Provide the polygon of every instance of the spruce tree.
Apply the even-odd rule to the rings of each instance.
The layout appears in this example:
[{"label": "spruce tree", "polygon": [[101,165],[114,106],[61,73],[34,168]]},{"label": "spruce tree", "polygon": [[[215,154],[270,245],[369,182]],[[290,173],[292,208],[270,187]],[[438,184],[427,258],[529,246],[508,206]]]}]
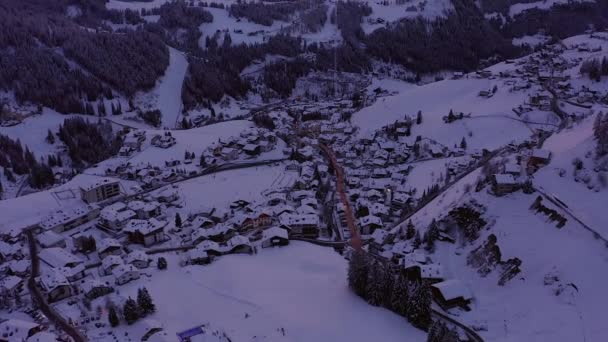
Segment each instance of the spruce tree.
[{"label": "spruce tree", "polygon": [[407,225],[406,234],[406,239],[408,240],[413,239],[416,233],[416,230],[411,220],[410,220]]},{"label": "spruce tree", "polygon": [[120,322],[114,306],[113,306],[109,308],[108,319],[111,326],[111,327],[115,327],[118,326]]},{"label": "spruce tree", "polygon": [[137,302],[140,309],[140,311],[142,315],[143,316],[154,313],[156,311],[155,306],[149,293],[147,289],[145,287],[143,288],[138,289]]},{"label": "spruce tree", "polygon": [[447,328],[443,322],[439,320],[433,322],[432,323],[429,329],[427,337],[427,342],[443,342],[445,336],[448,329]]},{"label": "spruce tree", "polygon": [[419,126],[422,122],[422,112],[420,111],[418,111],[416,121],[416,122]]},{"label": "spruce tree", "polygon": [[367,296],[366,297],[369,304],[376,306],[382,305],[385,301],[385,293],[384,291],[385,287],[384,282],[385,278],[383,272],[383,268],[381,264],[377,262],[370,263],[370,270],[368,274],[367,286],[366,291]]},{"label": "spruce tree", "polygon": [[181,228],[182,226],[182,221],[181,217],[179,213],[176,213],[175,218],[175,225],[176,227]]},{"label": "spruce tree", "polygon": [[348,278],[349,285],[352,290],[359,296],[365,299],[366,295],[369,267],[367,259],[365,252],[358,250],[354,250],[349,261]]},{"label": "spruce tree", "polygon": [[431,299],[430,286],[425,282],[423,281],[418,283],[413,283],[409,291],[410,296],[409,297],[407,313],[408,320],[415,326],[421,329],[427,329],[431,321]]},{"label": "spruce tree", "polygon": [[465,137],[463,137],[460,143],[460,148],[465,149],[467,148],[467,143]]},{"label": "spruce tree", "polygon": [[420,247],[422,240],[421,242],[421,237],[419,231],[416,231],[414,238],[414,240],[413,245],[416,249]]},{"label": "spruce tree", "polygon": [[402,275],[398,275],[400,276],[394,277],[391,296],[391,309],[396,313],[404,317],[407,315],[408,297],[408,285],[406,277]]},{"label": "spruce tree", "polygon": [[139,308],[136,302],[136,301],[129,297],[125,303],[123,310],[123,314],[126,322],[130,325],[136,322],[141,316]]},{"label": "spruce tree", "polygon": [[53,134],[50,129],[49,129],[47,133],[46,141],[50,144],[54,144],[55,140],[55,138]]},{"label": "spruce tree", "polygon": [[167,262],[165,258],[163,257],[159,257],[157,260],[157,267],[159,270],[163,270],[167,269]]}]

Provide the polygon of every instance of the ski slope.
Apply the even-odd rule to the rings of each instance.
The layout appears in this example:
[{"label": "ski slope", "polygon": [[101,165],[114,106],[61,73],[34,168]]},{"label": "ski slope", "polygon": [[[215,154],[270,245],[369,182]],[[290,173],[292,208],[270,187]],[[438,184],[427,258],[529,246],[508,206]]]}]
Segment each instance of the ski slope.
[{"label": "ski slope", "polygon": [[[346,260],[331,249],[292,240],[288,247],[261,250],[257,255],[228,255],[220,258],[208,266],[188,266],[180,269],[177,257],[170,257],[168,271],[155,273],[149,282],[132,283],[120,288],[121,295],[135,297],[138,287],[146,286],[154,299],[158,312],[151,317],[161,322],[169,335],[205,323],[226,333],[233,342],[250,341],[305,341],[328,342],[342,341],[361,342],[375,341],[394,342],[405,340],[415,342],[425,341],[427,334],[414,328],[403,318],[384,309],[371,306],[348,290],[346,278]],[[280,331],[284,328],[285,336]]]}]

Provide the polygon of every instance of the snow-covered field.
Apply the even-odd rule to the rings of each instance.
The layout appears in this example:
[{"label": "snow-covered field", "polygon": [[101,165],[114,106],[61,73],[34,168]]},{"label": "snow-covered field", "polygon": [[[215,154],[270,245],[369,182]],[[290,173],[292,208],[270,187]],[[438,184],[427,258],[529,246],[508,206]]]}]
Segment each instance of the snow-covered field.
[{"label": "snow-covered field", "polygon": [[121,10],[128,9],[134,10],[149,9],[156,8],[167,2],[172,0],[162,0],[140,1],[129,1],[113,0],[109,0],[106,4],[107,9],[117,9]]},{"label": "snow-covered field", "polygon": [[[403,86],[403,91],[397,95],[381,98],[376,103],[353,114],[352,123],[360,128],[360,134],[369,136],[376,130],[397,120],[403,119],[405,114],[415,118],[417,112],[421,109],[423,119],[421,125],[413,125],[412,130],[412,137],[419,135],[431,137],[440,143],[449,146],[460,143],[461,139],[465,136],[469,148],[484,148],[493,149],[508,143],[513,140],[521,140],[531,136],[531,130],[523,123],[513,119],[517,118],[510,109],[524,101],[527,95],[523,92],[513,93],[500,86],[499,82],[493,80],[468,78],[459,80],[446,80],[418,87]],[[466,114],[471,113],[471,119],[459,120],[449,124],[444,123],[442,118],[447,115],[451,109],[456,113],[462,112]],[[495,85],[499,86],[498,92],[491,98],[487,99],[478,96],[479,91],[491,89]]]},{"label": "snow-covered field", "polygon": [[513,17],[527,10],[535,8],[542,10],[547,10],[554,6],[558,4],[563,4],[571,2],[595,2],[595,0],[543,0],[539,1],[526,3],[519,3],[511,5],[509,12],[509,16]]},{"label": "snow-covered field", "polygon": [[[208,324],[216,329],[225,331],[233,342],[250,341],[315,341],[319,342],[362,341],[425,341],[425,333],[415,329],[402,318],[384,309],[371,306],[348,290],[346,280],[346,261],[331,249],[294,241],[287,247],[265,250],[255,255],[233,255],[225,256],[208,266],[191,266],[181,269],[177,264],[177,258],[169,258],[169,270],[155,273],[149,282],[141,282],[120,288],[122,296],[135,296],[138,287],[146,286],[154,299],[159,312],[151,317],[162,322],[169,335],[203,324]],[[285,336],[280,332],[284,328]]]},{"label": "snow-covered field", "polygon": [[285,171],[285,165],[280,162],[275,165],[233,170],[197,178],[180,183],[179,188],[180,192],[183,196],[184,209],[191,213],[195,213],[201,211],[201,209],[214,207],[221,208],[226,208],[233,202],[237,200],[244,200],[250,202],[258,201],[263,199],[263,191],[270,189],[277,189],[294,182],[296,174],[292,172]]}]

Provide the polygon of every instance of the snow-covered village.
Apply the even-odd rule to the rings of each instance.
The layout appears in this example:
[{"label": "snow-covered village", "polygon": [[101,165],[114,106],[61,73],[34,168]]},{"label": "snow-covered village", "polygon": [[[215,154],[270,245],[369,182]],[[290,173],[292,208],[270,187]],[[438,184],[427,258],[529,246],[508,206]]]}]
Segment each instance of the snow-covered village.
[{"label": "snow-covered village", "polygon": [[607,341],[604,309],[608,306],[608,156],[608,4],[598,0],[479,0],[299,1],[67,0],[0,0],[0,342],[100,342],[131,341],[180,342],[381,341],[460,342]]}]

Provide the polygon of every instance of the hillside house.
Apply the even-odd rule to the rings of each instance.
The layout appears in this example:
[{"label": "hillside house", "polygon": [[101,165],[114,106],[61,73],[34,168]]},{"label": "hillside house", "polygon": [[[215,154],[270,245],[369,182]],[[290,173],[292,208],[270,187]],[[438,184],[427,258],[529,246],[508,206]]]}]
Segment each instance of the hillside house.
[{"label": "hillside house", "polygon": [[188,252],[188,260],[190,264],[197,265],[203,265],[208,264],[212,261],[210,257],[204,248],[200,246],[197,246],[197,247],[193,249]]},{"label": "hillside house", "polygon": [[473,298],[471,291],[461,282],[458,280],[452,279],[433,284],[431,287],[432,293],[436,303],[444,310],[448,310],[459,306],[467,311],[471,311],[468,306]]},{"label": "hillside house", "polygon": [[73,292],[70,283],[62,273],[55,269],[49,269],[38,278],[38,284],[41,290],[46,294],[48,302],[52,303],[72,296]]},{"label": "hillside house", "polygon": [[249,254],[253,253],[253,247],[246,236],[237,235],[228,240],[226,244],[227,250],[233,253],[242,253]]},{"label": "hillside house", "polygon": [[147,247],[165,241],[164,228],[167,224],[167,222],[158,220],[154,218],[147,220],[133,219],[128,222],[124,229],[124,231],[128,234],[128,238],[131,243],[141,244]]},{"label": "hillside house", "polygon": [[208,255],[213,256],[219,256],[225,253],[225,248],[223,248],[217,243],[213,241],[207,240],[201,242],[198,246],[199,247],[206,251]]},{"label": "hillside house", "polygon": [[103,276],[109,275],[112,274],[113,269],[119,266],[124,264],[124,263],[123,259],[119,256],[115,255],[110,255],[102,260],[101,264],[99,268],[99,274]]},{"label": "hillside house", "polygon": [[11,295],[15,295],[20,293],[22,291],[24,282],[22,278],[17,276],[9,275],[1,279],[0,280],[0,292],[5,291]]},{"label": "hillside house", "polygon": [[115,239],[111,238],[105,238],[100,241],[97,245],[97,251],[100,259],[104,259],[106,257],[110,255],[118,255],[118,256],[122,254],[122,244]]},{"label": "hillside house", "polygon": [[128,221],[136,217],[137,216],[135,211],[126,209],[127,207],[123,202],[117,202],[102,209],[100,215],[97,225],[101,229],[115,232],[119,232],[124,228]]},{"label": "hillside house", "polygon": [[45,263],[54,268],[67,267],[75,267],[84,262],[80,258],[62,248],[54,247],[50,248],[41,249],[39,253],[39,258]]},{"label": "hillside house", "polygon": [[87,299],[92,300],[106,295],[114,292],[114,288],[110,285],[102,282],[98,280],[90,280],[83,283],[82,287],[82,291]]},{"label": "hillside house", "polygon": [[495,195],[503,195],[519,190],[520,185],[511,174],[493,174],[492,189]]},{"label": "hillside house", "polygon": [[140,274],[138,270],[132,265],[124,265],[124,264],[116,267],[112,270],[112,274],[115,279],[115,283],[118,285],[123,285],[131,281],[136,280],[140,278]]},{"label": "hillside house", "polygon": [[75,282],[79,280],[84,278],[86,276],[84,264],[79,264],[79,265],[72,267],[63,267],[57,268],[58,271],[64,275],[69,282]]},{"label": "hillside house", "polygon": [[272,227],[263,231],[262,235],[261,244],[262,248],[266,248],[276,246],[284,246],[289,244],[288,231],[282,228],[278,227]]},{"label": "hillside house", "polygon": [[373,234],[376,229],[382,228],[383,224],[381,219],[379,217],[371,215],[367,215],[359,219],[359,228],[362,235],[368,235]]},{"label": "hillside house", "polygon": [[160,203],[156,201],[147,202],[136,200],[137,201],[132,201],[127,204],[128,208],[136,213],[138,219],[147,219],[161,215],[162,212]]},{"label": "hillside house", "polygon": [[544,166],[549,164],[552,156],[552,152],[548,150],[540,149],[535,149],[532,153],[528,160],[527,164],[527,168],[529,173],[534,173],[540,168]]},{"label": "hillside house", "polygon": [[148,267],[149,267],[151,260],[146,253],[140,250],[135,250],[125,256],[125,263],[128,264],[132,265],[139,269],[144,269]]},{"label": "hillside house", "polygon": [[300,236],[313,238],[317,238],[319,234],[319,216],[315,214],[293,214],[283,213],[279,218],[279,222],[281,227],[288,229],[291,235],[296,236]]},{"label": "hillside house", "polygon": [[80,192],[81,198],[84,202],[88,203],[92,203],[101,201],[120,195],[120,182],[117,180],[107,178],[96,181],[84,186],[80,187]]}]

